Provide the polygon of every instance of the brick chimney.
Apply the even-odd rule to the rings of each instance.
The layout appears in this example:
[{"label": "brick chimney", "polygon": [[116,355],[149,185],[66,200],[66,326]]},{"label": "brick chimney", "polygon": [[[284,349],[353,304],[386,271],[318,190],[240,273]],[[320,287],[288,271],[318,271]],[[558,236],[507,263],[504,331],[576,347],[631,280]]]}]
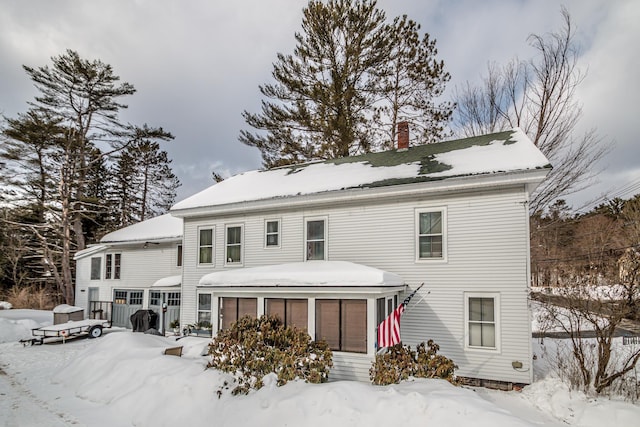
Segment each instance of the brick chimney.
[{"label": "brick chimney", "polygon": [[397,122],[397,136],[398,140],[397,147],[399,149],[405,149],[409,148],[409,126],[407,121]]}]

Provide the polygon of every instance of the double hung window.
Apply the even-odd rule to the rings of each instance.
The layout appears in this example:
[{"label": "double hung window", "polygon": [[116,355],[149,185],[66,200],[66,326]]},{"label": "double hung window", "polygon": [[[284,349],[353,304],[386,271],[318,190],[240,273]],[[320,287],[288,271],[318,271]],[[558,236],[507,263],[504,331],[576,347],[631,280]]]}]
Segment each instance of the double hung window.
[{"label": "double hung window", "polygon": [[496,350],[499,349],[499,296],[496,294],[479,294],[467,294],[465,303],[466,309],[466,323],[467,347],[471,348],[490,349]]},{"label": "double hung window", "polygon": [[242,224],[235,226],[226,226],[226,264],[242,264],[242,250],[243,228]]},{"label": "double hung window", "polygon": [[326,219],[322,218],[323,219],[309,219],[305,221],[305,260],[327,260],[327,244],[326,246],[327,234]]},{"label": "double hung window", "polygon": [[416,212],[416,229],[417,233],[416,244],[416,252],[418,260],[441,260],[445,259],[446,251],[446,224],[445,209],[439,209],[441,210],[423,211],[421,210]]},{"label": "double hung window", "polygon": [[280,246],[280,220],[265,220],[265,248],[276,248]]},{"label": "double hung window", "polygon": [[198,231],[198,264],[213,264],[213,249],[214,245],[213,236],[213,228],[209,227],[210,228],[200,228]]}]

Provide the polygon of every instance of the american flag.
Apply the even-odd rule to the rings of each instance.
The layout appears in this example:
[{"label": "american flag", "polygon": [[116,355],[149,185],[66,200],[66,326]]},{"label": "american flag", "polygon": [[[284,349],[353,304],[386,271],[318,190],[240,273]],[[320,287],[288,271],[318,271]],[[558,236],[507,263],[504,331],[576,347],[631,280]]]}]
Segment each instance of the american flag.
[{"label": "american flag", "polygon": [[377,340],[378,344],[378,348],[390,347],[395,345],[401,343],[400,330],[400,318],[411,299],[424,284],[423,282],[419,287],[412,292],[389,316],[378,325]]},{"label": "american flag", "polygon": [[378,327],[378,347],[381,348],[393,346],[401,342],[400,333],[400,317],[404,311],[405,307],[404,303],[402,303],[383,321],[382,321]]}]

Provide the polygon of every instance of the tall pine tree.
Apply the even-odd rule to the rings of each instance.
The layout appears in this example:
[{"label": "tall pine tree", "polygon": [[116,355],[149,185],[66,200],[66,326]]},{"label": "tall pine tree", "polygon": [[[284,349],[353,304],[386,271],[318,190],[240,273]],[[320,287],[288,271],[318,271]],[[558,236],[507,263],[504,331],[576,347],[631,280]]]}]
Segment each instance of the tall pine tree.
[{"label": "tall pine tree", "polygon": [[[113,216],[110,212],[107,197],[113,176],[108,172],[116,160],[117,154],[134,146],[140,149],[141,141],[147,141],[155,158],[146,160],[145,199],[149,201],[142,211],[141,220],[150,210],[152,216],[157,205],[166,202],[150,201],[157,187],[166,200],[173,200],[175,193],[165,189],[178,182],[169,169],[169,161],[155,142],[174,138],[160,128],[136,127],[121,123],[117,113],[126,106],[120,99],[135,92],[132,84],[119,82],[110,65],[97,60],[91,61],[83,59],[76,52],[68,50],[65,54],[52,58],[52,65],[37,68],[23,67],[40,93],[31,104],[32,110],[16,119],[8,119],[2,134],[6,140],[0,151],[1,159],[5,164],[0,175],[14,192],[8,199],[10,203],[21,208],[20,215],[6,215],[1,221],[22,231],[27,230],[41,247],[35,249],[29,240],[29,257],[38,260],[44,269],[44,276],[52,277],[65,302],[74,304],[74,279],[73,256],[76,251],[84,249],[88,241],[98,238],[101,233],[113,229]],[[161,170],[164,178],[158,178],[154,168]],[[137,152],[132,156],[144,155]]]},{"label": "tall pine tree", "polygon": [[[384,11],[377,8],[375,0],[331,0],[327,2],[311,0],[303,12],[302,32],[294,34],[297,43],[292,55],[278,54],[273,69],[275,83],[259,86],[260,91],[268,100],[263,101],[260,113],[243,112],[243,118],[256,132],[242,130],[238,140],[261,151],[264,165],[269,167],[311,160],[342,157],[387,147],[394,133],[395,124],[401,120],[409,120],[420,125],[420,142],[437,139],[442,131],[442,124],[450,117],[450,105],[434,107],[431,101],[434,96],[438,96],[449,77],[444,71],[443,64],[434,60],[435,44],[426,36],[420,41],[417,24],[403,18],[387,24]],[[405,93],[405,86],[411,83],[410,93]],[[388,63],[393,59],[398,59],[392,66]]]}]

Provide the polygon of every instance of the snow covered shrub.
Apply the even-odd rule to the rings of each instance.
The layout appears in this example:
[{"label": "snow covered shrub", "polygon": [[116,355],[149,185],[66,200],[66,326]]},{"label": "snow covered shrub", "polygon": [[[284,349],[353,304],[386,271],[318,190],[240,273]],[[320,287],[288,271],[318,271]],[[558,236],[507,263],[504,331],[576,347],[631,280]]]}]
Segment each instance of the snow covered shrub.
[{"label": "snow covered shrub", "polygon": [[231,394],[248,393],[251,388],[257,389],[262,388],[264,375],[275,373],[278,379],[276,384],[283,385],[289,381],[299,378],[312,383],[327,382],[330,367],[332,367],[332,352],[324,341],[313,342],[306,331],[293,327],[285,327],[277,316],[263,316],[257,319],[246,316],[231,325],[229,329],[219,332],[210,344],[208,354],[212,357],[207,366],[235,375],[239,384]]},{"label": "snow covered shrub", "polygon": [[377,354],[369,372],[371,381],[377,385],[385,385],[398,383],[411,377],[424,378],[438,378],[445,379],[453,384],[457,383],[454,372],[457,367],[453,361],[444,356],[436,354],[440,347],[430,339],[425,346],[424,342],[418,345],[416,351],[412,351],[410,346],[397,345],[389,348],[382,354]]}]

